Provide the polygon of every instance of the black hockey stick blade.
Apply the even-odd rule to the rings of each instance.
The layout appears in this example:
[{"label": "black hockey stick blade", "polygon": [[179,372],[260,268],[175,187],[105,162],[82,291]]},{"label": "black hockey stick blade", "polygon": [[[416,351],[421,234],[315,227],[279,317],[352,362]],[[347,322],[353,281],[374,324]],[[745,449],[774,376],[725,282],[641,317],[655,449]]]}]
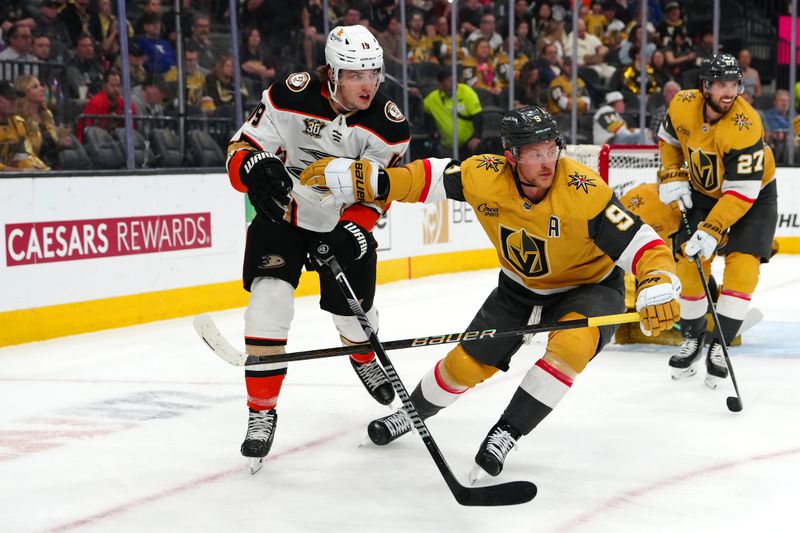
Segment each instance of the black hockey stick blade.
[{"label": "black hockey stick blade", "polygon": [[349,306],[357,318],[388,378],[400,399],[417,432],[422,439],[448,487],[458,503],[467,506],[489,506],[514,505],[528,502],[536,496],[537,486],[530,482],[518,481],[483,487],[469,487],[461,485],[456,479],[445,458],[410,399],[407,389],[398,375],[370,323],[344,273],[327,246],[323,244],[317,250],[317,259],[323,268],[329,268]]}]

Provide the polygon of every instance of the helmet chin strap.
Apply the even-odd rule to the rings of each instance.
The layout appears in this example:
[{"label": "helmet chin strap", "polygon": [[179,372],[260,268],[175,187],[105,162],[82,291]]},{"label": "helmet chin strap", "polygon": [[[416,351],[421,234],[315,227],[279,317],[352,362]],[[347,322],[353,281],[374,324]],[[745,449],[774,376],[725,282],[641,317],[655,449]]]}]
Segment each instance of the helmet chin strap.
[{"label": "helmet chin strap", "polygon": [[330,99],[338,105],[342,109],[345,114],[354,111],[348,108],[336,97],[336,93],[338,89],[338,83],[334,82],[327,80]]}]

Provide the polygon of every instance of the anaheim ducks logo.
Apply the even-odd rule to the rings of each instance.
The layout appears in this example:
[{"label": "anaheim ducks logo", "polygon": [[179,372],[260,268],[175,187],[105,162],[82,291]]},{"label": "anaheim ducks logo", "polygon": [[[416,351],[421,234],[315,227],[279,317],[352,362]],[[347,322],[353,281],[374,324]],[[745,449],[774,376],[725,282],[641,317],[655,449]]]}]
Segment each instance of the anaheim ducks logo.
[{"label": "anaheim ducks logo", "polygon": [[737,113],[731,120],[733,121],[735,126],[738,127],[739,132],[743,129],[749,129],[752,123],[745,114]]},{"label": "anaheim ducks logo", "polygon": [[693,182],[702,189],[706,191],[712,191],[718,188],[720,184],[717,165],[717,154],[705,152],[700,149],[694,149],[688,146],[689,158],[689,169],[691,173]]},{"label": "anaheim ducks logo", "polygon": [[594,179],[576,171],[569,176],[568,186],[575,187],[576,190],[582,190],[588,194],[588,187],[596,187],[596,184],[594,183]]},{"label": "anaheim ducks logo", "polygon": [[488,170],[492,170],[495,172],[499,172],[499,165],[500,161],[497,156],[489,155],[481,155],[478,163],[476,168],[485,168]]},{"label": "anaheim ducks logo", "polygon": [[292,74],[286,79],[286,84],[289,89],[294,92],[299,92],[303,90],[307,86],[311,79],[310,75],[306,72],[301,72]]},{"label": "anaheim ducks logo", "polygon": [[690,91],[686,91],[684,92],[680,92],[677,96],[680,102],[691,102],[697,95],[697,93]]},{"label": "anaheim ducks logo", "polygon": [[541,277],[549,274],[549,267],[546,250],[546,241],[528,233],[525,229],[514,230],[501,225],[500,230],[503,257],[520,273],[526,277]]},{"label": "anaheim ducks logo", "polygon": [[262,263],[257,268],[264,270],[281,267],[287,263],[283,257],[276,255],[267,255],[262,258]]}]

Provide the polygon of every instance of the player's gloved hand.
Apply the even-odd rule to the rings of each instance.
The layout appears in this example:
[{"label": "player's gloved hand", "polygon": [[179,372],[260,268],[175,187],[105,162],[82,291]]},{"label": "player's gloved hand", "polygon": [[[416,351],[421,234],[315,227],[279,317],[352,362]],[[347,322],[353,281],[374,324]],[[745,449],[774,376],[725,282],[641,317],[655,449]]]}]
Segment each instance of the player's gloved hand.
[{"label": "player's gloved hand", "polygon": [[243,160],[240,170],[240,178],[242,182],[248,189],[248,197],[251,203],[258,212],[276,222],[282,221],[291,199],[289,195],[292,189],[292,181],[281,160],[271,153],[251,151]]},{"label": "player's gloved hand", "polygon": [[688,170],[684,168],[678,169],[659,169],[658,173],[659,191],[659,198],[661,202],[668,205],[680,199],[686,209],[690,209],[693,205],[691,197],[691,188],[689,182],[689,178]]},{"label": "player's gloved hand", "polygon": [[[322,236],[319,243],[315,249],[315,255],[334,255],[342,270],[346,270],[352,263],[364,257],[373,249],[378,246],[370,231],[351,221],[344,220],[339,222],[332,231]],[[323,262],[322,271],[326,270]]]},{"label": "player's gloved hand", "polygon": [[640,314],[640,328],[646,336],[657,336],[663,331],[669,330],[680,317],[680,311],[678,299],[681,291],[681,283],[678,277],[671,273],[664,271],[653,271],[644,275],[642,279],[637,280],[637,292],[636,309]]},{"label": "player's gloved hand", "polygon": [[715,226],[701,221],[696,231],[689,240],[685,243],[683,251],[687,257],[692,258],[698,254],[704,259],[710,259],[716,251],[719,243],[723,236],[723,232]]},{"label": "player's gloved hand", "polygon": [[363,202],[370,203],[375,201],[376,193],[378,186],[378,166],[365,159],[357,160],[345,158],[323,158],[308,166],[301,174],[299,179],[302,185],[309,186],[322,191],[329,191],[330,195],[324,201],[331,201],[336,205],[350,205],[357,202]]}]

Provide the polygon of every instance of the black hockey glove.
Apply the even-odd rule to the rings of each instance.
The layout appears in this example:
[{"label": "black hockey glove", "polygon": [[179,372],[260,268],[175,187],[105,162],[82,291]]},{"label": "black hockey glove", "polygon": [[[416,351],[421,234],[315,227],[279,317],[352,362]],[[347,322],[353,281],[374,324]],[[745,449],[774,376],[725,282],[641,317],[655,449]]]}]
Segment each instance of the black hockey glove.
[{"label": "black hockey glove", "polygon": [[244,158],[240,170],[240,178],[242,182],[248,189],[248,197],[257,212],[276,222],[282,221],[290,201],[289,193],[292,189],[292,181],[281,160],[269,152],[258,152],[252,151]]},{"label": "black hockey glove", "polygon": [[[351,221],[340,221],[332,231],[322,236],[313,253],[317,257],[335,256],[342,270],[346,270],[353,262],[363,258],[372,250],[376,248],[377,244],[371,233],[359,225]],[[323,263],[318,269],[322,272],[330,271]]]}]

